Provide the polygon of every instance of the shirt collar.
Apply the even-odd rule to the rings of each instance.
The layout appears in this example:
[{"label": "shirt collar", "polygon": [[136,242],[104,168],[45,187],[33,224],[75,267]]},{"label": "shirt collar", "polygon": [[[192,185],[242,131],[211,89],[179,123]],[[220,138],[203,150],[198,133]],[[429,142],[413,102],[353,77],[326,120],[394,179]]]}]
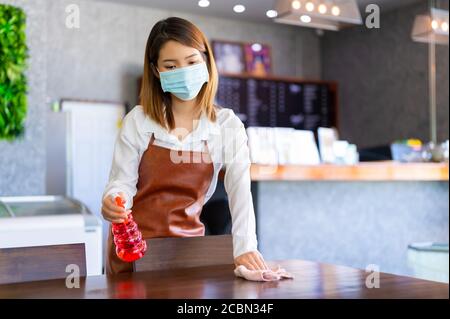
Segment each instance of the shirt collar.
[{"label": "shirt collar", "polygon": [[[194,142],[204,140],[208,140],[213,135],[220,135],[220,126],[217,121],[213,122],[209,120],[208,116],[202,111],[199,121],[198,125],[195,130],[188,135],[183,142]],[[156,139],[167,141],[180,142],[174,135],[169,133],[167,129],[163,127],[153,120],[146,115],[145,120],[144,131],[147,133],[153,133]]]}]

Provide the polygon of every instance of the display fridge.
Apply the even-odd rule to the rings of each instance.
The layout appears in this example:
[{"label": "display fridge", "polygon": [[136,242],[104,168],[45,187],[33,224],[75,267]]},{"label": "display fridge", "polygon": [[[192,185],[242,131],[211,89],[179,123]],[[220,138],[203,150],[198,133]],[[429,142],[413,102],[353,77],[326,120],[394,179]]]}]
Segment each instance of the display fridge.
[{"label": "display fridge", "polygon": [[0,197],[0,248],[14,248],[81,243],[85,243],[87,275],[101,275],[103,270],[102,257],[102,224],[98,217],[91,213],[87,207],[77,200],[62,196],[17,196],[13,197]]}]

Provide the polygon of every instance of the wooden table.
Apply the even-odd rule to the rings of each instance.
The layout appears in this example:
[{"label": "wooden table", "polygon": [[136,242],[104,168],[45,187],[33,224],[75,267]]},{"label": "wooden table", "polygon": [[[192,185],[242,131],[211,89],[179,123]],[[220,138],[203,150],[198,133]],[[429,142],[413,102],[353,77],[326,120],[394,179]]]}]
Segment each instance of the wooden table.
[{"label": "wooden table", "polygon": [[292,280],[287,279],[277,282],[250,282],[234,276],[232,265],[211,266],[194,268],[122,274],[114,276],[94,276],[81,279],[81,288],[66,289],[65,280],[55,280],[4,285],[0,285],[0,298],[137,298],[175,298],[180,299],[209,298],[213,299],[248,298],[274,299],[281,298],[449,298],[449,286],[446,284],[381,273],[380,278],[380,288],[367,289],[365,284],[367,273],[363,270],[354,269],[346,267],[295,260],[288,260],[270,263],[282,265],[296,277]]}]

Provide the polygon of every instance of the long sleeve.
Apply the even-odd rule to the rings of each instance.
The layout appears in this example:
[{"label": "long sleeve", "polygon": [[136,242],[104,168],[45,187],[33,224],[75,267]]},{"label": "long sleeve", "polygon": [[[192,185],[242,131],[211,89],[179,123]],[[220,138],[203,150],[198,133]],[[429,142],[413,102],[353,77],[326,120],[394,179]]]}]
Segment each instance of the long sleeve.
[{"label": "long sleeve", "polygon": [[115,142],[113,158],[112,164],[109,176],[109,180],[103,193],[103,198],[117,192],[124,192],[127,196],[126,208],[132,207],[133,198],[137,191],[136,186],[138,178],[138,169],[140,161],[139,140],[135,117],[135,112],[132,111],[124,117],[122,125]]},{"label": "long sleeve", "polygon": [[244,253],[257,250],[256,226],[254,209],[251,191],[250,164],[249,150],[247,143],[248,138],[243,124],[235,115],[232,120],[231,127],[227,128],[225,136],[227,136],[224,143],[224,156],[225,174],[224,181],[225,189],[228,195],[229,204],[232,220],[233,252],[235,258]]}]

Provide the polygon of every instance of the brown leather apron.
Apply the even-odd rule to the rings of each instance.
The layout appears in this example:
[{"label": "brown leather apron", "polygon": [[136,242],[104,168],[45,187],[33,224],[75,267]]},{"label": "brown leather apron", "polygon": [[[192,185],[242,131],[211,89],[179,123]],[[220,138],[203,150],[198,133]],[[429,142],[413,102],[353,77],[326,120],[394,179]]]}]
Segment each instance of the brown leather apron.
[{"label": "brown leather apron", "polygon": [[[204,236],[205,232],[204,224],[199,219],[204,202],[204,199],[213,177],[214,167],[209,154],[206,141],[204,141],[205,151],[201,152],[187,151],[178,152],[153,144],[154,138],[152,133],[148,147],[142,156],[138,172],[137,192],[133,199],[132,214],[142,234],[145,239],[161,237],[185,237]],[[107,244],[106,269],[107,273],[133,272],[133,264],[124,262],[117,257],[110,227]],[[171,151],[176,153],[175,159],[184,158],[182,162],[173,161],[171,157]],[[153,247],[149,246],[146,254],[150,254]]]}]

